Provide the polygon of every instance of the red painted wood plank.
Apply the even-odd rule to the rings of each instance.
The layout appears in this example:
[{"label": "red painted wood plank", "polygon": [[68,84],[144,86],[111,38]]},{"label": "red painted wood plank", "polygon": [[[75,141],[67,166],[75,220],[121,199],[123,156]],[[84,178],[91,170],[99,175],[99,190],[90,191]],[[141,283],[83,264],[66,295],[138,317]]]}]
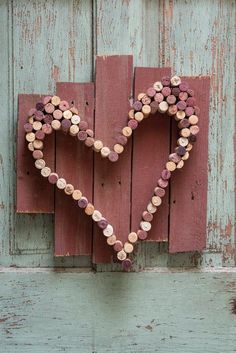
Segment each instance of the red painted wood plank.
[{"label": "red painted wood plank", "polygon": [[[132,56],[110,56],[108,57],[97,57],[96,64],[96,99],[95,122],[95,133],[97,138],[102,140],[108,147],[112,148],[116,140],[118,134],[127,122],[128,112],[130,108],[129,98],[131,94],[132,86]],[[128,145],[116,163],[109,162],[107,158],[102,159],[100,155],[95,154],[95,160],[94,197],[94,203],[96,208],[100,210],[108,220],[114,227],[115,233],[120,240],[126,240],[130,229],[130,193],[131,189],[130,185],[131,181],[131,140]],[[106,239],[99,228],[95,224],[94,228],[93,249],[93,263],[102,263],[111,262],[113,255],[112,249],[106,243]]]},{"label": "red painted wood plank", "polygon": [[[17,186],[16,190],[17,194],[16,201],[16,211],[19,213],[54,213],[54,187],[48,183],[48,181],[40,175],[40,171],[35,168],[32,153],[28,150],[25,138],[24,124],[27,122],[28,116],[28,112],[32,107],[34,108],[36,103],[42,100],[43,96],[34,94],[20,94],[18,100],[18,120],[17,143]],[[44,157],[48,165],[53,169],[54,167],[54,159],[55,137],[53,133],[45,138],[44,147]]]},{"label": "red painted wood plank", "polygon": [[[85,214],[83,209],[76,207],[76,202],[72,198],[56,188],[55,199],[55,256],[74,255],[90,255],[92,248],[92,219]],[[71,137],[69,134],[65,135],[61,132],[58,132],[56,138],[56,169],[58,174],[63,176],[68,183],[72,183],[76,189],[79,188],[90,201],[92,201],[93,179],[93,152],[75,137]],[[57,93],[63,100],[74,101],[75,106],[78,107],[80,117],[88,122],[89,128],[93,129],[94,109],[94,83],[57,83]]]},{"label": "red painted wood plank", "polygon": [[[137,231],[142,217],[142,212],[146,209],[148,202],[153,194],[154,187],[157,186],[157,180],[160,178],[160,174],[168,158],[170,146],[170,118],[166,115],[158,113],[142,121],[139,127],[135,131],[134,135],[133,150],[132,177],[132,216],[131,227],[133,231]],[[163,203],[154,216],[152,223],[152,228],[149,233],[147,240],[162,241],[168,241],[168,235],[169,193],[166,188],[166,194],[163,199]],[[170,68],[145,68],[139,67],[135,69],[135,98],[141,91],[145,93],[148,88],[152,86],[154,82],[159,81],[164,76],[170,76],[171,72]]]},{"label": "red painted wood plank", "polygon": [[[173,253],[178,252],[195,251],[199,251],[205,248],[206,242],[207,218],[207,207],[208,165],[208,135],[209,113],[209,96],[210,82],[209,77],[192,78],[186,76],[186,81],[188,81],[191,87],[195,92],[197,104],[200,108],[199,124],[200,130],[197,140],[190,154],[190,158],[185,163],[184,167],[175,173],[171,181],[170,217],[169,252]],[[177,129],[175,124],[173,124],[172,143],[172,150],[176,145]]]}]

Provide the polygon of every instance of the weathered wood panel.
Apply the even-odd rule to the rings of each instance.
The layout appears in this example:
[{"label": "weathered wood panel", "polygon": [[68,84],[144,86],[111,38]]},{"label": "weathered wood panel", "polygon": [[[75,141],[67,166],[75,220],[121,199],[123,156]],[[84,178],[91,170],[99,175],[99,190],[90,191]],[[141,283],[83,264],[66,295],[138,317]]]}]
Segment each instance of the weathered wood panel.
[{"label": "weathered wood panel", "polygon": [[[96,139],[101,139],[105,145],[112,149],[113,145],[117,142],[117,137],[120,133],[122,129],[127,123],[128,112],[130,107],[129,99],[132,92],[132,75],[133,71],[132,56],[112,56],[106,57],[98,56],[96,60],[95,121],[95,133]],[[127,240],[130,229],[131,165],[131,145],[132,141],[129,141],[125,148],[124,152],[119,157],[119,161],[115,163],[110,162],[107,158],[101,158],[101,153],[95,153],[94,164],[94,205],[114,227],[114,232],[121,241]],[[98,263],[111,262],[113,253],[112,248],[107,245],[106,240],[102,233],[101,229],[94,225],[93,248],[93,262]]]},{"label": "weathered wood panel", "polygon": [[[83,209],[76,207],[76,203],[72,198],[56,188],[55,199],[54,240],[55,248],[54,252],[56,256],[87,255],[91,255],[92,245],[92,219],[86,215]],[[93,195],[93,153],[81,142],[75,137],[59,132],[56,136],[56,170],[58,174],[66,179],[67,183],[71,183],[76,189],[80,189],[89,200],[92,201]],[[93,83],[57,83],[57,95],[70,102],[73,101],[79,112],[80,119],[87,121],[90,129],[93,129],[94,111],[94,87]]]}]

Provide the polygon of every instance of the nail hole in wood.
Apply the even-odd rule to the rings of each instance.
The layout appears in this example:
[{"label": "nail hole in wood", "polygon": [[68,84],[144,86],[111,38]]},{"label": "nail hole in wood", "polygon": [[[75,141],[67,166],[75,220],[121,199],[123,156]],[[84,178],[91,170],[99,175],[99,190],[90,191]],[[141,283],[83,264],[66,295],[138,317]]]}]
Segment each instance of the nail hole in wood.
[{"label": "nail hole in wood", "polygon": [[173,200],[174,205],[176,202],[176,200]]}]

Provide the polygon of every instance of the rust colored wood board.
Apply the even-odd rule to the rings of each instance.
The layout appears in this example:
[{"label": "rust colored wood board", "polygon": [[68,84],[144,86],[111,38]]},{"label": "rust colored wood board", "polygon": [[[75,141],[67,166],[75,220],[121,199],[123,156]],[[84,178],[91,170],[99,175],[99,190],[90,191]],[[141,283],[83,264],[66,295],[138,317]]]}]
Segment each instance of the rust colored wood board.
[{"label": "rust colored wood board", "polygon": [[[56,189],[55,196],[55,226],[54,230],[55,242],[55,256],[90,255],[92,248],[92,219],[85,214],[84,210],[76,206],[76,202],[69,196],[60,190]],[[88,198],[91,202],[93,197],[93,152],[85,146],[83,142],[78,141],[78,139],[69,135],[59,132],[56,136],[56,169],[59,175],[63,176],[67,182],[73,184],[76,189],[80,189]],[[89,128],[93,129],[94,109],[94,83],[57,83],[57,95],[63,99],[73,103],[78,107],[80,119],[88,121]]]},{"label": "rust colored wood board", "polygon": [[[47,179],[43,178],[40,173],[40,170],[35,169],[34,160],[31,153],[28,149],[25,137],[24,125],[27,121],[28,117],[28,112],[32,107],[34,108],[36,103],[42,100],[43,96],[35,94],[20,94],[18,98],[18,119],[17,142],[17,184],[16,211],[19,213],[54,213],[54,187],[48,183]],[[54,154],[55,142],[55,137],[53,133],[45,138],[44,147],[44,158],[49,166],[54,170],[55,152]]]},{"label": "rust colored wood board", "polygon": [[[160,178],[161,172],[168,158],[170,147],[170,118],[165,114],[156,113],[155,115],[150,115],[148,119],[144,119],[135,131],[133,139],[132,185],[132,200],[131,227],[133,231],[137,231],[142,216],[142,212],[146,209],[147,205],[153,194],[154,187],[157,186],[157,180]],[[163,203],[154,216],[152,223],[152,227],[148,235],[147,240],[160,241],[168,241],[169,192],[166,188],[166,194],[163,199]],[[141,91],[145,93],[148,88],[152,86],[155,81],[160,81],[163,76],[170,76],[171,72],[170,68],[151,68],[139,67],[135,69],[135,98]]]},{"label": "rust colored wood board", "polygon": [[[197,140],[190,154],[189,160],[185,161],[184,167],[176,172],[171,181],[170,216],[169,247],[169,252],[173,253],[191,251],[200,251],[204,249],[206,245],[207,215],[208,162],[208,135],[209,113],[209,97],[210,81],[209,77],[185,77],[191,86],[195,93],[197,105],[200,109],[199,122],[200,132],[197,136]],[[172,150],[176,145],[177,129],[175,124],[173,124],[172,133]]]},{"label": "rust colored wood board", "polygon": [[[112,148],[117,139],[118,134],[127,122],[128,112],[130,108],[129,97],[130,99],[132,88],[132,80],[133,60],[132,56],[103,56],[97,57],[96,64],[96,98],[95,121],[95,132],[96,138],[101,139],[108,147]],[[123,241],[127,238],[130,228],[130,208],[131,186],[131,148],[132,141],[130,140],[124,151],[120,156],[118,162],[114,163],[110,162],[107,158],[102,159],[100,154],[95,154],[94,200],[95,208],[99,209],[102,213],[114,227],[114,231],[118,238]],[[95,224],[94,228],[93,245],[93,263],[103,263],[110,262],[113,257],[113,253],[112,248],[108,246],[101,230]]]}]

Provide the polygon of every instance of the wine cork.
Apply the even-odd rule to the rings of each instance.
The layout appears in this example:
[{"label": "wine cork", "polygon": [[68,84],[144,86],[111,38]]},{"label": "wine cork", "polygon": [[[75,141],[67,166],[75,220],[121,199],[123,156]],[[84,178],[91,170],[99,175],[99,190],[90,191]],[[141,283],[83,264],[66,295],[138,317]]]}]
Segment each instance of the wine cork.
[{"label": "wine cork", "polygon": [[37,140],[44,140],[45,136],[45,134],[42,130],[38,130],[37,132],[36,130],[35,136]]},{"label": "wine cork", "polygon": [[193,135],[197,135],[198,134],[200,130],[198,126],[196,125],[194,125],[190,127],[190,133]]},{"label": "wine cork", "polygon": [[87,207],[88,203],[88,199],[86,197],[82,196],[78,201],[78,206],[81,208],[85,209]]},{"label": "wine cork", "polygon": [[167,111],[169,107],[168,103],[165,101],[161,101],[163,102],[159,103],[159,109],[158,110],[162,113],[168,112]]},{"label": "wine cork", "polygon": [[142,221],[141,223],[140,221],[140,228],[143,230],[145,230],[145,232],[148,232],[152,227],[151,223],[149,222]]},{"label": "wine cork", "polygon": [[171,153],[169,156],[169,160],[175,163],[178,163],[181,159],[181,157],[176,153]]},{"label": "wine cork", "polygon": [[77,190],[74,190],[72,194],[72,198],[77,201],[82,197],[82,192],[80,190],[76,189]]},{"label": "wine cork", "polygon": [[[142,101],[143,105],[150,105],[151,101],[151,98],[146,95],[144,95],[144,96],[141,101]],[[143,108],[142,109],[143,111]]]},{"label": "wine cork", "polygon": [[126,259],[122,261],[122,269],[127,272],[129,272],[132,267],[132,261],[128,258],[126,258]]},{"label": "wine cork", "polygon": [[160,92],[163,88],[163,86],[161,82],[160,81],[157,81],[153,84],[153,88],[158,92]]},{"label": "wine cork", "polygon": [[121,241],[117,240],[114,245],[113,248],[116,252],[118,252],[122,250],[123,248],[123,243]]},{"label": "wine cork", "polygon": [[52,131],[52,128],[50,124],[43,124],[42,126],[42,130],[45,134],[49,134],[48,135],[52,133],[53,129]]},{"label": "wine cork", "polygon": [[53,114],[53,118],[57,120],[58,120],[62,119],[63,115],[62,111],[58,109],[54,110]]},{"label": "wine cork", "polygon": [[193,146],[191,143],[189,143],[186,148],[186,152],[187,150],[188,152],[192,150]]},{"label": "wine cork", "polygon": [[162,199],[158,196],[153,196],[152,199],[152,204],[157,207],[161,205],[162,201]]},{"label": "wine cork", "polygon": [[195,115],[200,116],[200,108],[198,106],[194,106]]},{"label": "wine cork", "polygon": [[36,161],[35,159],[35,167],[38,169],[43,169],[46,165],[46,164],[45,160],[41,159],[37,159]]},{"label": "wine cork", "polygon": [[79,115],[74,115],[76,114],[72,115],[71,120],[72,124],[76,125],[80,123],[81,119]]},{"label": "wine cork", "polygon": [[180,120],[178,124],[178,128],[180,128],[180,129],[189,127],[190,124],[189,119],[183,118],[185,119]]},{"label": "wine cork", "polygon": [[187,146],[189,141],[188,140],[188,139],[184,137],[180,137],[177,141],[177,144],[181,146],[186,147]]},{"label": "wine cork", "polygon": [[141,240],[145,240],[147,237],[147,232],[143,230],[140,230],[140,228],[137,232],[138,238]]},{"label": "wine cork", "polygon": [[44,145],[43,142],[44,141],[38,140],[34,140],[33,143],[34,148],[40,150],[42,150]]},{"label": "wine cork", "polygon": [[42,111],[44,110],[44,104],[41,102],[36,103],[36,106],[35,106],[37,110]]},{"label": "wine cork", "polygon": [[184,119],[186,115],[184,111],[179,110],[178,112],[177,110],[176,116],[176,120],[179,120],[177,121]]},{"label": "wine cork", "polygon": [[181,136],[186,138],[190,136],[190,129],[186,128],[184,128],[180,130],[180,134]]},{"label": "wine cork", "polygon": [[59,178],[57,173],[51,173],[48,177],[48,179],[49,183],[54,184],[56,184]]},{"label": "wine cork", "polygon": [[151,98],[155,96],[156,92],[156,91],[153,87],[149,87],[146,92],[147,96],[151,97]]},{"label": "wine cork", "polygon": [[189,97],[186,102],[187,104],[187,106],[192,107],[194,107],[196,105],[196,101],[195,97]]},{"label": "wine cork", "polygon": [[189,153],[187,150],[186,153],[182,156],[182,160],[184,160],[184,161],[188,159],[189,159]]},{"label": "wine cork", "polygon": [[89,215],[90,217],[92,215],[94,211],[94,207],[93,204],[89,203],[88,204],[85,209],[85,214]]},{"label": "wine cork", "polygon": [[179,99],[182,101],[186,101],[188,98],[188,96],[187,92],[180,92],[179,95]]},{"label": "wine cork", "polygon": [[170,81],[171,81],[171,85],[174,86],[179,86],[181,83],[181,78],[178,76],[173,76]]},{"label": "wine cork", "polygon": [[27,133],[25,137],[28,142],[33,142],[35,139],[35,134],[32,132],[28,132],[30,133]]},{"label": "wine cork", "polygon": [[134,119],[134,109],[131,109],[128,113],[129,120],[130,119]]},{"label": "wine cork", "polygon": [[196,125],[197,124],[199,119],[198,118],[196,115],[191,115],[188,119],[189,123],[192,125]]},{"label": "wine cork", "polygon": [[151,108],[150,105],[143,105],[142,110],[142,112],[146,118],[151,112]]},{"label": "wine cork", "polygon": [[154,194],[157,196],[162,197],[164,197],[165,193],[165,190],[164,189],[160,187],[156,187],[154,190]]},{"label": "wine cork", "polygon": [[163,78],[162,76],[161,82],[163,86],[169,86],[171,81],[170,82],[170,77],[168,76],[164,76]]},{"label": "wine cork", "polygon": [[139,101],[135,101],[133,104],[133,108],[135,112],[136,110],[136,112],[141,110],[142,108],[142,103]]},{"label": "wine cork", "polygon": [[192,114],[193,116],[195,111],[193,107],[186,107],[185,111],[186,115],[186,116],[190,117]]},{"label": "wine cork", "polygon": [[185,92],[187,92],[189,88],[189,84],[185,81],[182,81],[179,86],[180,91]]},{"label": "wine cork", "polygon": [[57,120],[53,120],[51,123],[52,128],[55,130],[59,130],[61,127],[61,122]]},{"label": "wine cork", "polygon": [[55,106],[53,104],[49,103],[48,102],[45,106],[45,108],[44,108],[46,113],[51,114],[54,112],[55,108]]},{"label": "wine cork", "polygon": [[166,169],[172,172],[173,171],[176,169],[176,164],[174,162],[170,161],[166,163]]},{"label": "wine cork", "polygon": [[33,117],[34,115],[37,110],[36,108],[31,108],[28,112],[28,117]]},{"label": "wine cork", "polygon": [[25,132],[32,132],[33,128],[33,125],[29,123],[25,123],[27,124],[24,124],[24,128]]},{"label": "wine cork", "polygon": [[164,188],[166,188],[168,185],[168,180],[164,180],[161,178],[159,179],[158,179],[157,183],[159,187]]},{"label": "wine cork", "polygon": [[126,259],[127,255],[125,251],[124,250],[120,250],[122,251],[117,252],[117,256],[118,260],[123,261]]},{"label": "wine cork", "polygon": [[50,102],[51,102],[51,98],[53,97],[50,96],[45,96],[43,99],[43,104],[45,105]]},{"label": "wine cork", "polygon": [[134,249],[133,245],[131,243],[127,242],[125,242],[124,245],[124,251],[129,254],[130,253],[132,253]]},{"label": "wine cork", "polygon": [[116,138],[117,142],[123,146],[125,146],[126,145],[128,141],[127,137],[126,137],[123,135],[118,135]]},{"label": "wine cork", "polygon": [[179,163],[178,161],[177,167],[176,165],[177,169],[181,169],[184,165],[184,161],[182,159]]},{"label": "wine cork", "polygon": [[[44,118],[44,113],[41,111],[36,110],[36,113],[35,111],[34,116],[35,120],[40,121],[42,121]],[[30,117],[29,121],[30,123],[30,119],[31,119]]]},{"label": "wine cork", "polygon": [[36,159],[43,159],[43,152],[40,150],[34,150],[32,156],[33,154],[33,158]]},{"label": "wine cork", "polygon": [[27,146],[29,151],[33,152],[34,151],[34,147],[32,142],[29,142]]},{"label": "wine cork", "polygon": [[28,120],[28,124],[29,122],[32,126],[33,124],[34,120],[35,122],[34,117],[29,117]]},{"label": "wine cork", "polygon": [[[182,146],[179,146],[175,148],[175,151],[178,155],[182,157],[184,154],[185,156],[186,150],[186,148]],[[176,161],[176,163],[178,162],[180,161]]]},{"label": "wine cork", "polygon": [[[129,127],[133,130],[137,128],[138,126],[138,121],[134,119],[133,120],[129,120],[128,124],[128,128]],[[150,109],[151,111],[151,108]]]},{"label": "wine cork", "polygon": [[42,127],[42,123],[39,121],[34,121],[33,125],[33,129],[36,131],[40,130]]},{"label": "wine cork", "polygon": [[159,103],[156,101],[152,101],[150,105],[151,109],[151,114],[156,114],[156,112],[157,112],[159,107]]},{"label": "wine cork", "polygon": [[141,112],[136,112],[135,115],[135,120],[138,120],[136,121],[141,122],[144,118],[144,114]]},{"label": "wine cork", "polygon": [[41,169],[41,175],[44,177],[48,177],[51,173],[51,169],[49,167],[45,167]]},{"label": "wine cork", "polygon": [[155,101],[159,103],[161,103],[164,99],[164,97],[162,93],[157,93],[154,97],[154,101]]},{"label": "wine cork", "polygon": [[78,125],[71,125],[69,129],[69,132],[71,136],[76,136],[78,134],[79,130],[79,129]]},{"label": "wine cork", "polygon": [[144,211],[142,215],[143,220],[149,222],[151,222],[153,219],[153,214],[149,213],[151,212],[145,211]]},{"label": "wine cork", "polygon": [[74,186],[71,184],[67,184],[64,190],[65,194],[70,195],[72,195],[74,191]]},{"label": "wine cork", "polygon": [[172,116],[176,114],[178,110],[176,105],[172,105],[168,107],[168,109],[167,114],[171,116]]},{"label": "wine cork", "polygon": [[56,96],[54,96],[51,98],[51,102],[54,106],[58,106],[59,105],[61,100],[60,101],[60,97]]},{"label": "wine cork", "polygon": [[70,111],[74,114],[78,115],[78,110],[75,106],[71,106],[70,109]]},{"label": "wine cork", "polygon": [[122,134],[126,137],[130,137],[132,134],[132,129],[128,126],[124,127],[122,130]]},{"label": "wine cork", "polygon": [[172,87],[171,91],[172,93],[175,97],[179,97],[180,90],[179,87]]},{"label": "wine cork", "polygon": [[93,147],[96,152],[100,152],[100,151],[103,147],[103,145],[102,141],[98,140],[95,140],[94,143]]},{"label": "wine cork", "polygon": [[113,235],[113,228],[109,223],[105,229],[103,229],[103,232],[104,236],[108,237],[112,235]]},{"label": "wine cork", "polygon": [[93,137],[94,135],[94,134],[93,130],[89,129],[86,129],[86,132],[89,137]]},{"label": "wine cork", "polygon": [[124,147],[120,144],[115,144],[114,147],[113,146],[115,152],[119,154],[120,154],[124,151]]},{"label": "wine cork", "polygon": [[116,162],[117,161],[119,157],[118,153],[114,152],[116,151],[111,151],[108,156],[108,159],[112,162]]},{"label": "wine cork", "polygon": [[88,141],[88,136],[86,131],[79,131],[77,135],[78,140],[81,141],[87,141],[85,142],[86,146],[90,147],[94,145],[94,141],[95,142],[93,138],[89,138],[89,139]]},{"label": "wine cork", "polygon": [[108,221],[104,218],[101,219],[101,220],[97,222],[99,228],[104,229],[108,226]]},{"label": "wine cork", "polygon": [[189,142],[193,143],[196,142],[196,135],[190,135],[189,138]]},{"label": "wine cork", "polygon": [[67,111],[64,111],[62,115],[63,115],[64,119],[70,120],[71,119],[73,115],[71,111],[69,110],[65,110]]},{"label": "wine cork", "polygon": [[171,95],[171,88],[169,87],[163,87],[163,88],[161,92],[164,97],[169,97],[167,96]]},{"label": "wine cork", "polygon": [[143,97],[147,96],[146,95],[145,93],[139,93],[137,97],[138,101],[141,101]]},{"label": "wine cork", "polygon": [[96,222],[98,222],[103,218],[101,212],[97,210],[94,210],[94,211],[92,215],[92,219]]},{"label": "wine cork", "polygon": [[51,114],[46,114],[44,117],[43,121],[45,122],[43,123],[50,124],[51,124],[53,120],[53,118]]},{"label": "wine cork", "polygon": [[171,172],[168,170],[164,169],[163,171],[162,169],[161,175],[162,179],[166,180],[170,179],[171,175]]},{"label": "wine cork", "polygon": [[167,96],[166,100],[169,105],[174,105],[176,101],[176,97],[173,95],[171,94]]},{"label": "wine cork", "polygon": [[59,104],[59,108],[61,111],[65,111],[68,110],[70,106],[68,102],[64,100],[62,102],[61,100]]},{"label": "wine cork", "polygon": [[113,246],[115,244],[116,240],[116,236],[114,234],[112,235],[109,237],[108,236],[106,240],[108,245]]},{"label": "wine cork", "polygon": [[110,150],[110,148],[109,148],[105,146],[100,150],[101,156],[105,158],[105,157],[109,157],[108,156],[111,151]]},{"label": "wine cork", "polygon": [[138,238],[137,233],[133,232],[131,232],[130,234],[129,232],[128,239],[130,243],[134,243],[137,242]]},{"label": "wine cork", "polygon": [[181,100],[182,101],[179,101],[176,103],[178,110],[182,110],[181,111],[185,110],[187,106],[186,102]]},{"label": "wine cork", "polygon": [[150,202],[149,202],[147,206],[147,211],[152,214],[153,214],[157,211],[157,207],[155,206]]},{"label": "wine cork", "polygon": [[56,184],[58,188],[59,189],[63,190],[66,186],[66,184],[67,184],[65,179],[63,178],[59,178],[56,183]]},{"label": "wine cork", "polygon": [[[87,147],[92,147],[94,143],[95,140],[91,137],[87,137],[84,142]],[[81,139],[79,137],[79,133],[78,135],[78,139]]]}]

